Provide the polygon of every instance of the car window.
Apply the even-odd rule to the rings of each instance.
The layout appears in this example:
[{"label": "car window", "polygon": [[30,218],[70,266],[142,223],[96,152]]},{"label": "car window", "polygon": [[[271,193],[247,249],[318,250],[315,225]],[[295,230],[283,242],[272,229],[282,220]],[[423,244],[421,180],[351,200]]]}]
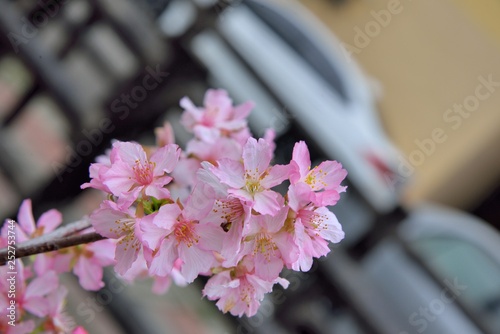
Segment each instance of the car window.
[{"label": "car window", "polygon": [[344,85],[336,70],[326,56],[308,37],[299,27],[282,15],[275,11],[270,7],[254,1],[246,1],[245,4],[253,11],[273,30],[295,51],[324,79],[337,91],[342,100],[347,101],[348,99]]}]

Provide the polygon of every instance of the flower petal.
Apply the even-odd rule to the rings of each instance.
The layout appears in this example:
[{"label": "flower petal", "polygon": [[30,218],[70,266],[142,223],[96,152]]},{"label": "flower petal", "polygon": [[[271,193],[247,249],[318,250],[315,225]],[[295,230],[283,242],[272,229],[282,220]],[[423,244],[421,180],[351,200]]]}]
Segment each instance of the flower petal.
[{"label": "flower petal", "polygon": [[244,167],[240,162],[228,159],[223,159],[218,162],[218,167],[211,168],[212,173],[216,175],[219,179],[222,182],[233,188],[237,189],[241,188],[245,185],[244,172]]},{"label": "flower petal", "polygon": [[311,165],[310,154],[307,146],[304,141],[300,141],[295,144],[292,155],[292,159],[298,165],[299,169],[299,174],[291,178],[292,183],[296,182],[300,179],[306,176],[309,171]]},{"label": "flower petal", "polygon": [[78,276],[80,285],[85,289],[91,291],[97,291],[105,285],[102,280],[103,274],[103,268],[98,264],[91,259],[85,256],[80,256],[74,267],[74,273]]},{"label": "flower petal", "polygon": [[43,233],[47,233],[52,231],[58,226],[62,223],[62,213],[55,209],[51,209],[41,215],[37,222],[37,227],[43,227],[44,229]]},{"label": "flower petal", "polygon": [[30,199],[25,199],[22,203],[19,210],[18,215],[18,223],[26,234],[29,236],[34,233],[35,229],[36,229],[35,225],[35,221],[33,217],[32,210],[32,203]]},{"label": "flower petal", "polygon": [[272,153],[271,148],[267,142],[262,138],[258,141],[254,138],[249,138],[243,149],[243,158],[245,173],[249,175],[253,179],[259,179],[260,175],[264,173],[267,169],[269,165],[272,158]]}]

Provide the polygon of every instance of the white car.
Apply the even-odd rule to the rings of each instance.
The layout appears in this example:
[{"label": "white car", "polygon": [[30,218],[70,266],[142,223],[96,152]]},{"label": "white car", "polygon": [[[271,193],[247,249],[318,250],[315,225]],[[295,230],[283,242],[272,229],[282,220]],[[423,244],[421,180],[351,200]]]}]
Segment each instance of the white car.
[{"label": "white car", "polygon": [[242,319],[237,328],[240,333],[386,333],[402,334],[425,333],[500,333],[500,239],[499,233],[485,223],[465,213],[431,205],[414,208],[409,212],[401,208],[398,187],[404,186],[397,174],[399,152],[386,135],[380,123],[375,104],[376,95],[371,82],[348,55],[337,40],[296,2],[263,0],[223,1],[227,8],[210,17],[205,10],[212,8],[214,1],[172,1],[157,20],[166,36],[179,38],[189,53],[208,71],[208,85],[227,89],[238,101],[253,99],[257,106],[250,123],[258,136],[266,127],[275,127],[279,144],[304,136],[310,139],[316,159],[337,159],[349,171],[348,180],[351,186],[334,211],[346,229],[346,240],[325,261],[319,261],[319,271],[313,274],[315,283],[305,283],[300,274],[292,278],[301,284],[286,295],[290,302],[274,303],[272,308],[258,313],[258,320]]}]

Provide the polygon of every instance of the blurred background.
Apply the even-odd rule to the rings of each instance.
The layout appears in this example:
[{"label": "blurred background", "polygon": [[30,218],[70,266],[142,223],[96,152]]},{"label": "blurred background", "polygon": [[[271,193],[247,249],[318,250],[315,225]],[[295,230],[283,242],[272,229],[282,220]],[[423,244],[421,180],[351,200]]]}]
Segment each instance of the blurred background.
[{"label": "blurred background", "polygon": [[[348,190],[333,209],[346,231],[346,239],[307,273],[286,272],[282,275],[291,282],[290,289],[269,294],[255,318],[222,316],[213,303],[201,298],[202,281],[186,288],[173,287],[165,296],[151,295],[149,282],[93,293],[82,291],[71,277],[65,278],[71,287],[67,310],[91,333],[391,333],[500,333],[500,185],[500,2],[493,0],[417,0],[137,0],[0,1],[0,218],[14,217],[23,198],[32,198],[35,217],[50,208],[62,210],[66,222],[75,221],[98,206],[102,195],[92,190],[80,191],[80,185],[88,180],[88,165],[116,139],[154,143],[153,128],[171,120],[181,146],[188,136],[177,125],[181,110],[177,102],[185,95],[200,105],[206,88],[226,88],[237,103],[252,99],[257,104],[249,124],[257,137],[269,126],[277,131],[276,163],[289,160],[294,142],[305,139],[312,149],[312,160],[338,159],[348,171]],[[106,281],[116,284],[117,278],[109,271]]]}]

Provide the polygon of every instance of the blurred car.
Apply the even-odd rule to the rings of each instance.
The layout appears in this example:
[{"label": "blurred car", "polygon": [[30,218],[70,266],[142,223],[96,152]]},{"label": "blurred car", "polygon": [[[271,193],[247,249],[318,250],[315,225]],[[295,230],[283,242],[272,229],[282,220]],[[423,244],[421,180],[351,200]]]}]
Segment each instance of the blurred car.
[{"label": "blurred car", "polygon": [[[258,136],[264,128],[273,127],[282,143],[306,137],[316,149],[315,159],[337,159],[349,172],[350,189],[334,210],[346,229],[346,240],[334,255],[321,262],[321,284],[300,292],[294,303],[279,305],[257,326],[252,326],[250,321],[242,321],[241,332],[348,333],[497,333],[500,329],[498,321],[500,285],[493,277],[500,277],[500,235],[484,222],[466,214],[430,204],[407,210],[401,207],[398,188],[403,186],[397,174],[398,150],[386,135],[378,117],[376,106],[376,92],[371,82],[342,48],[340,43],[296,2],[249,0],[237,2],[224,1],[226,10],[216,13],[215,23],[188,33],[183,45],[208,71],[210,85],[226,88],[238,101],[250,99],[256,101],[256,109],[250,123]],[[166,36],[183,36],[189,29],[189,21],[196,22],[203,17],[204,10],[215,3],[210,1],[172,1],[158,20]],[[175,23],[173,18],[179,16],[191,18]],[[362,257],[354,256],[364,246]],[[370,242],[371,234],[382,234]]]}]

